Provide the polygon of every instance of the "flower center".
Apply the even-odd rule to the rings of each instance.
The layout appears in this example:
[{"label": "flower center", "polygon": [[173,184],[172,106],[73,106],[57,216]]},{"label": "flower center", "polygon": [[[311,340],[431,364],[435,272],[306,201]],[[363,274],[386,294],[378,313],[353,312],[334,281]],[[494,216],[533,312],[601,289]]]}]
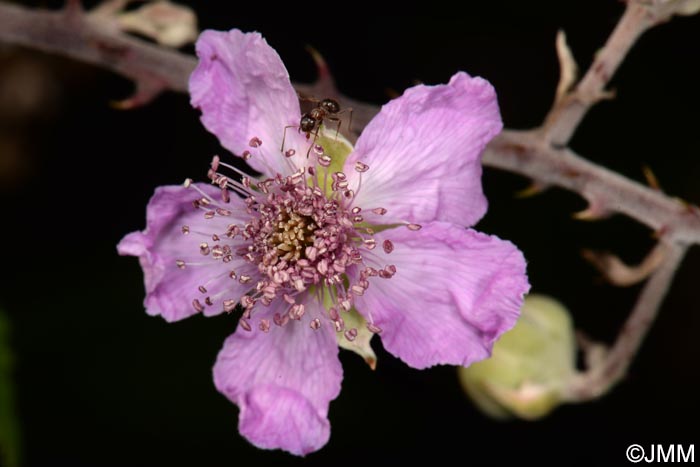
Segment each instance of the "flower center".
[{"label": "flower center", "polygon": [[289,261],[295,261],[301,258],[306,258],[305,252],[306,248],[312,246],[314,242],[314,232],[317,227],[311,216],[304,216],[294,212],[289,213],[284,211],[277,216],[277,225],[276,230],[272,233],[268,239],[268,246],[277,250],[277,254],[282,257],[281,259]]},{"label": "flower center", "polygon": [[[217,299],[222,299],[224,311],[230,312],[239,304],[244,308],[240,324],[245,330],[253,330],[249,322],[257,304],[268,306],[278,299],[286,302],[286,312],[273,315],[274,323],[281,326],[292,320],[302,320],[309,299],[313,299],[324,305],[325,312],[338,332],[344,331],[344,323],[339,311],[351,311],[355,296],[361,296],[369,286],[369,277],[391,278],[396,272],[394,265],[378,265],[376,255],[367,254],[376,247],[373,229],[366,226],[360,206],[353,206],[356,193],[348,187],[347,176],[341,171],[345,157],[351,152],[346,149],[339,161],[326,154],[322,146],[314,144],[312,156],[303,160],[305,167],[290,170],[291,175],[277,174],[273,177],[254,180],[236,168],[214,157],[208,176],[221,190],[221,201],[213,199],[188,180],[185,185],[200,191],[203,197],[194,202],[195,207],[204,211],[204,218],[213,222],[219,217],[230,217],[235,214],[224,207],[231,202],[229,191],[234,191],[245,199],[245,213],[235,213],[240,222],[229,224],[224,232],[198,233],[210,237],[213,244],[199,243],[199,253],[214,260],[238,265],[227,275],[241,284],[250,284],[250,288],[242,297],[227,297],[225,290],[213,296],[206,296],[203,305],[198,298],[191,303],[197,311],[203,311],[205,306],[216,306]],[[222,166],[242,175],[240,182],[219,172]],[[263,142],[258,137],[250,140],[251,151],[258,151]],[[258,327],[265,332],[269,331],[270,321],[262,317]],[[361,175],[370,168],[359,161],[354,168]],[[381,244],[385,252],[390,253],[394,247],[388,239]],[[377,206],[370,211],[375,216],[382,216],[387,210]],[[344,334],[348,340],[353,340],[358,331],[349,328]],[[318,317],[310,321],[311,329],[317,329],[322,325]],[[177,260],[177,266],[183,270],[188,264],[203,264]],[[371,332],[380,332],[370,319],[367,325]],[[295,155],[295,150],[289,150],[282,156],[288,159]],[[206,284],[198,287],[199,293],[208,294]],[[255,157],[250,151],[244,151],[244,159]],[[340,143],[323,143],[336,150]],[[182,226],[183,234],[190,234],[189,226]],[[419,226],[407,224],[413,230]],[[361,177],[357,189],[361,188]]]}]

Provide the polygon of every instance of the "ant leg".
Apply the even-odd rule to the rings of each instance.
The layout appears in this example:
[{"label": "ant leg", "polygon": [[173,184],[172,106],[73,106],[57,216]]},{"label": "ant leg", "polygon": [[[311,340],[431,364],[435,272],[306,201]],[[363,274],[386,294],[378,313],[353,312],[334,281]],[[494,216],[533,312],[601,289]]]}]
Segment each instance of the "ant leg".
[{"label": "ant leg", "polygon": [[[306,156],[307,158],[308,159],[310,152],[316,141],[317,140],[320,128],[320,125],[318,125],[314,134],[314,137],[308,148]],[[311,133],[307,134],[307,138],[311,135],[309,134]]]},{"label": "ant leg", "polygon": [[338,136],[340,127],[342,123],[342,120],[336,117],[326,117],[326,120],[332,121],[337,123],[336,133],[335,137],[336,139],[336,141]]},{"label": "ant leg", "polygon": [[336,115],[338,115],[342,114],[346,112],[350,112],[349,113],[348,133],[352,133],[352,125],[353,109],[351,108],[345,108],[338,112]]},{"label": "ant leg", "polygon": [[298,126],[294,125],[289,125],[284,127],[283,138],[283,139],[280,152],[284,152],[284,148],[286,137],[286,132],[288,128],[298,128]]}]

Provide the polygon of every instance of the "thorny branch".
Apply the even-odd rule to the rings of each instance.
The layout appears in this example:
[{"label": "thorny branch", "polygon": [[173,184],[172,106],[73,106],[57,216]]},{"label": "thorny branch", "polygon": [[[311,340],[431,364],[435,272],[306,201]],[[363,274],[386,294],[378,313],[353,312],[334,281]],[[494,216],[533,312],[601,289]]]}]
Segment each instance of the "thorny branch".
[{"label": "thorny branch", "polygon": [[[633,310],[613,346],[600,358],[590,358],[591,366],[572,380],[565,395],[572,401],[590,400],[605,393],[624,376],[653,321],[689,246],[700,243],[700,208],[640,184],[584,159],[566,146],[571,137],[591,106],[601,99],[610,97],[605,87],[629,50],[644,31],[676,14],[689,14],[700,9],[698,0],[629,0],[624,15],[582,79],[575,83],[576,67],[562,33],[557,39],[557,51],[561,62],[562,74],[555,102],[541,127],[527,131],[505,130],[490,143],[484,154],[483,164],[530,177],[540,189],[556,186],[578,193],[589,202],[589,207],[578,218],[596,219],[615,213],[624,214],[650,227],[657,235],[659,244],[638,268],[625,268],[620,262],[597,256],[598,265],[608,278],[628,274],[626,281],[648,279]],[[186,93],[188,79],[197,62],[193,57],[128,36],[105,19],[104,15],[83,12],[77,0],[71,0],[63,11],[33,10],[0,2],[0,42],[19,45],[69,57],[109,69],[133,80],[136,84],[136,96],[122,103],[125,108],[147,102],[164,89]],[[358,133],[380,109],[376,106],[356,101],[339,94],[322,57],[313,53],[319,69],[319,80],[312,85],[296,84],[301,92],[339,98],[343,106],[353,108],[354,127]],[[600,350],[601,345],[586,346]]]}]

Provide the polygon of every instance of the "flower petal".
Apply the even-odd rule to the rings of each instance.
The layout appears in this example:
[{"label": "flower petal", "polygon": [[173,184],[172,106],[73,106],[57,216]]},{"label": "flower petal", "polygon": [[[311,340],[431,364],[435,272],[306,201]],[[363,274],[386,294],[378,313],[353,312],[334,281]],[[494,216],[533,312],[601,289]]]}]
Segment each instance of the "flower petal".
[{"label": "flower petal", "polygon": [[[298,321],[291,321],[281,327],[273,325],[267,334],[259,331],[255,322],[252,331],[248,332],[239,327],[237,331],[227,339],[214,367],[214,378],[217,389],[240,407],[239,426],[240,432],[257,447],[268,449],[282,449],[297,455],[303,455],[319,449],[328,442],[331,427],[327,418],[329,402],[339,394],[342,372],[334,331],[327,319],[318,331],[309,327],[310,320],[321,316],[321,309],[316,305],[308,303],[306,314]],[[270,314],[284,311],[284,304],[281,300],[271,306]]]},{"label": "flower petal", "polygon": [[[294,148],[298,154],[306,149],[304,136],[298,133],[300,114],[298,97],[291,84],[287,71],[278,55],[258,33],[244,33],[235,29],[227,32],[208,30],[202,33],[196,44],[196,51],[199,58],[198,64],[190,78],[189,86],[191,97],[191,104],[202,111],[201,121],[208,130],[217,136],[222,146],[240,156],[246,151],[251,151],[252,157],[247,161],[254,169],[272,177],[277,173],[288,174],[291,166],[282,155],[280,150],[286,125],[294,127],[286,130],[285,148]],[[263,142],[259,148],[251,148],[249,143],[255,136]]]},{"label": "flower petal", "polygon": [[355,202],[366,212],[374,208],[384,208],[389,211],[382,217],[371,218],[372,222],[387,224],[399,221],[422,223],[439,220],[470,226],[476,223],[486,212],[487,204],[481,185],[481,154],[485,146],[502,128],[495,90],[486,80],[460,72],[453,76],[448,85],[429,86],[421,85],[407,90],[403,95],[383,106],[380,112],[367,126],[358,140],[354,153],[348,158],[345,171],[351,181],[350,187],[357,187],[358,174],[354,170],[355,162],[362,162],[370,166]]},{"label": "flower petal", "polygon": [[372,266],[396,265],[396,274],[390,279],[373,278],[363,296],[356,297],[356,308],[364,316],[382,329],[381,336],[384,348],[414,368],[423,368],[438,364],[468,365],[489,356],[495,340],[514,325],[519,315],[524,295],[529,289],[524,256],[512,243],[449,223],[434,222],[424,225],[420,231],[414,232],[406,228],[391,229],[374,235],[380,244],[389,238],[395,248],[389,255],[377,247],[377,263]]},{"label": "flower petal", "polygon": [[[169,322],[180,320],[197,313],[192,301],[196,299],[205,307],[204,315],[218,314],[223,311],[222,301],[228,299],[238,300],[250,287],[229,278],[230,271],[235,269],[238,274],[246,274],[251,267],[235,255],[233,261],[226,263],[200,254],[200,243],[207,242],[213,247],[211,234],[217,234],[224,240],[230,240],[224,236],[228,224],[239,221],[233,217],[238,212],[245,212],[244,202],[236,196],[231,196],[230,204],[224,205],[233,215],[225,217],[216,215],[211,219],[205,219],[203,211],[193,207],[192,202],[203,197],[197,191],[179,186],[164,186],[156,189],[147,207],[147,228],[141,232],[133,232],[124,237],[117,247],[119,254],[137,256],[143,269],[145,286],[147,294],[144,303],[148,315],[159,315]],[[197,184],[199,188],[209,195],[214,207],[219,197],[219,190],[209,185]],[[183,270],[176,265],[178,260],[201,265],[186,265]],[[213,300],[213,306],[205,305],[207,295]],[[188,226],[191,232],[185,236],[182,230],[183,226]],[[199,285],[206,288],[205,294],[198,290]]]}]

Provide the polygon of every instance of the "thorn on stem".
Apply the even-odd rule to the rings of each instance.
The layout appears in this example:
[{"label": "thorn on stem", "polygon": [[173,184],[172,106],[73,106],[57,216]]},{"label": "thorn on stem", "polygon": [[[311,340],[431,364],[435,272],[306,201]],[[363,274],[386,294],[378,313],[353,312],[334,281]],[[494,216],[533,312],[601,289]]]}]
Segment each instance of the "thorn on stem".
[{"label": "thorn on stem", "polygon": [[566,36],[564,31],[560,29],[557,34],[555,45],[560,66],[560,77],[556,92],[556,101],[560,101],[574,86],[578,78],[578,67],[571,51],[566,41]]},{"label": "thorn on stem", "polygon": [[313,47],[307,44],[306,49],[309,54],[310,54],[316,65],[317,69],[317,81],[312,86],[312,88],[317,95],[327,97],[336,97],[338,93],[335,83],[327,63],[321,54]]},{"label": "thorn on stem", "polygon": [[589,206],[585,209],[581,211],[575,213],[571,216],[575,219],[585,221],[596,221],[605,219],[611,216],[612,212],[605,207],[603,203],[595,202],[590,202]]},{"label": "thorn on stem", "polygon": [[642,167],[642,171],[648,185],[653,189],[657,191],[662,191],[661,187],[656,176],[652,170],[648,165],[644,164]]},{"label": "thorn on stem", "polygon": [[547,190],[550,186],[547,184],[537,181],[533,181],[525,188],[521,190],[515,192],[515,197],[520,199],[532,197],[542,193]]},{"label": "thorn on stem", "polygon": [[594,266],[611,284],[622,287],[626,287],[639,283],[647,278],[660,266],[664,259],[666,254],[665,245],[660,242],[647,256],[641,263],[635,266],[630,266],[624,263],[619,257],[607,252],[598,252],[586,249],[582,251],[582,256]]},{"label": "thorn on stem", "polygon": [[116,109],[123,110],[129,110],[148,104],[165,90],[166,86],[158,80],[150,78],[142,78],[137,80],[135,91],[132,96],[126,99],[111,102],[111,106]]}]

